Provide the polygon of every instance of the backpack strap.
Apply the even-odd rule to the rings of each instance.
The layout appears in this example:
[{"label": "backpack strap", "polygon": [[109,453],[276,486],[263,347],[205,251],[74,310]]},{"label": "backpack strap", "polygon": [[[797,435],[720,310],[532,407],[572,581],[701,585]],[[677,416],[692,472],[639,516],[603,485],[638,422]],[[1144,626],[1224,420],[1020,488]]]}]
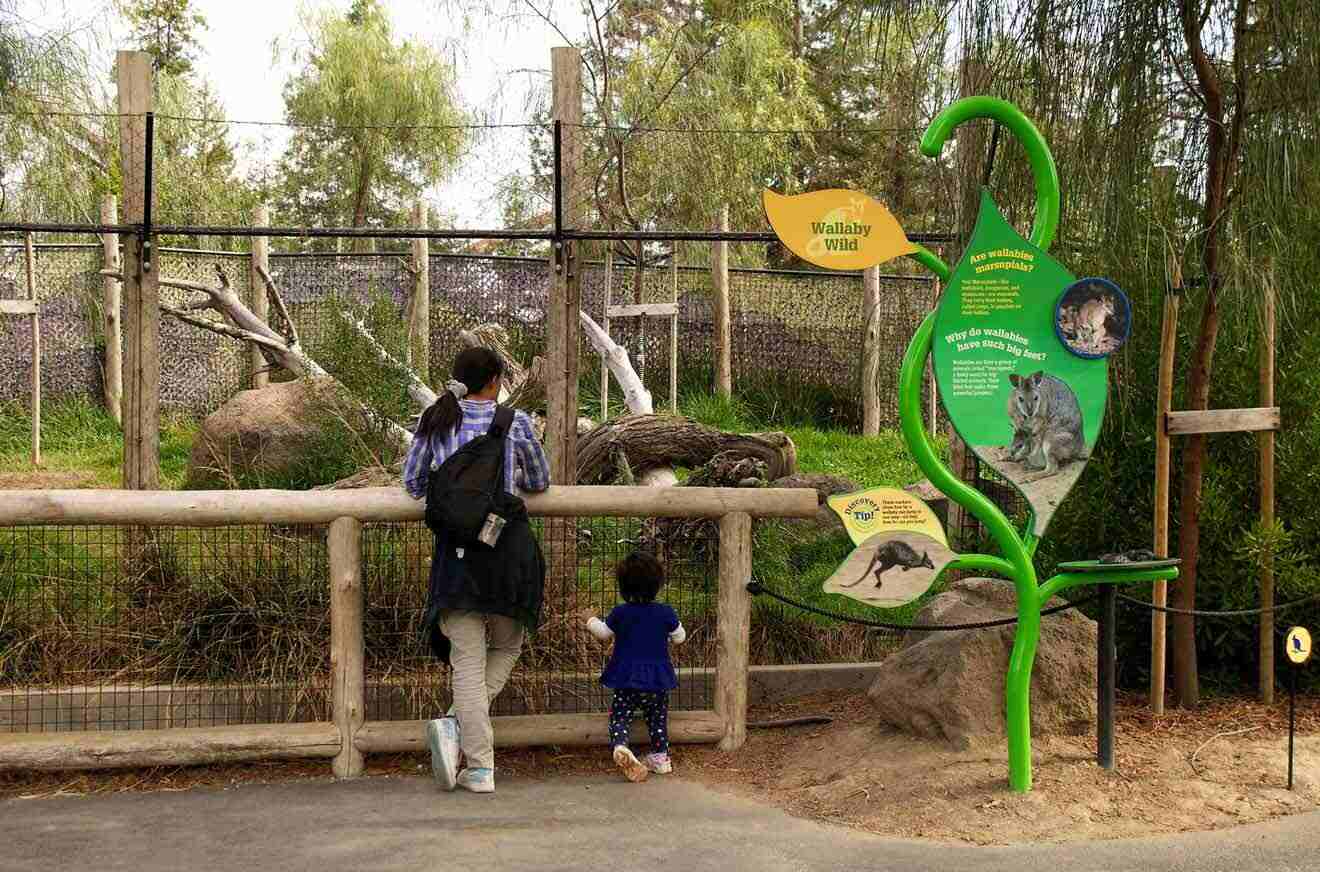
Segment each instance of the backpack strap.
[{"label": "backpack strap", "polygon": [[508,438],[511,432],[515,412],[512,408],[502,405],[497,405],[495,416],[491,426],[488,430],[488,435],[500,441],[499,459],[492,484],[492,491],[496,493],[504,492],[506,457],[508,449]]},{"label": "backpack strap", "polygon": [[493,422],[488,432],[497,438],[506,438],[510,434],[515,414],[513,409],[503,405],[498,405],[495,414]]}]

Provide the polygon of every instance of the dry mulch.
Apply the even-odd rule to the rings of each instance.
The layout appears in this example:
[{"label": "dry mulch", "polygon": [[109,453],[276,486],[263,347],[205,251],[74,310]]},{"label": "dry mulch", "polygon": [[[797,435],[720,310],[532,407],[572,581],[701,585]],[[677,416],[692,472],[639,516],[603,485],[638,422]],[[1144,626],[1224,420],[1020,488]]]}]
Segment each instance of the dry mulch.
[{"label": "dry mulch", "polygon": [[[1227,827],[1320,808],[1320,697],[1298,700],[1296,790],[1286,791],[1287,701],[1266,708],[1249,699],[1210,700],[1195,712],[1172,710],[1157,720],[1138,697],[1120,698],[1116,726],[1117,772],[1107,772],[1095,766],[1094,736],[1037,737],[1034,791],[1023,796],[1008,791],[1006,754],[1002,740],[964,752],[875,726],[864,694],[822,695],[753,710],[752,720],[771,720],[818,713],[834,718],[830,724],[751,730],[745,748],[728,754],[710,746],[675,749],[677,775],[783,808],[793,814],[893,836],[984,844],[1105,839]],[[141,790],[178,790],[329,777],[327,760],[83,773],[0,773],[0,798],[24,799],[105,794]],[[572,776],[619,778],[603,749],[537,749],[501,753],[501,773],[541,780]],[[376,755],[367,759],[367,776],[424,775],[428,763],[422,754]]]}]

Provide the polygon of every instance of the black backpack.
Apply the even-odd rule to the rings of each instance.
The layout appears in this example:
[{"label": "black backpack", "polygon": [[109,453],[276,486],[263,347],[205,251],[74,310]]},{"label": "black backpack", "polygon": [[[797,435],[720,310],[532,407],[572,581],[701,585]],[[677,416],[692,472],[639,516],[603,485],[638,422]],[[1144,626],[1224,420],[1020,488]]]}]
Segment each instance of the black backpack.
[{"label": "black backpack", "polygon": [[513,409],[498,405],[493,422],[487,433],[470,441],[428,474],[425,520],[432,532],[456,548],[492,550],[478,537],[489,515],[494,514],[508,521],[526,514],[522,499],[504,491],[504,475],[507,440],[514,418]]}]

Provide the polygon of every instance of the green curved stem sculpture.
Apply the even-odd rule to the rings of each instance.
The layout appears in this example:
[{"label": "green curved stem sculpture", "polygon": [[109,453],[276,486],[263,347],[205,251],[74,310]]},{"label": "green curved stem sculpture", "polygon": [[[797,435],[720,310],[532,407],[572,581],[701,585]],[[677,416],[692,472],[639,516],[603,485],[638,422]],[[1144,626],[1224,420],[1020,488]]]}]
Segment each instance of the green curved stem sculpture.
[{"label": "green curved stem sculpture", "polygon": [[[1022,793],[1029,790],[1032,782],[1030,728],[1030,682],[1040,634],[1041,611],[1051,597],[1071,587],[1084,584],[1117,583],[1176,578],[1177,568],[1125,570],[1117,566],[1109,571],[1059,574],[1040,585],[1033,561],[1038,539],[1032,532],[1020,532],[990,499],[958,478],[940,460],[923,424],[921,396],[926,360],[931,351],[936,317],[933,312],[922,322],[907,350],[899,376],[899,405],[901,428],[910,453],[934,486],[971,513],[985,526],[1003,556],[971,554],[960,556],[950,567],[995,572],[1011,580],[1015,587],[1018,621],[1006,679],[1006,720],[1011,788]],[[1059,215],[1059,185],[1056,167],[1043,136],[1018,108],[1004,101],[983,96],[959,100],[938,115],[922,139],[921,150],[929,156],[936,157],[956,126],[970,119],[986,117],[996,119],[1022,142],[1032,166],[1037,192],[1037,209],[1030,241],[1046,251],[1055,236]],[[947,281],[951,268],[931,252],[921,247],[912,257]],[[1030,520],[1025,531],[1036,528]]]}]

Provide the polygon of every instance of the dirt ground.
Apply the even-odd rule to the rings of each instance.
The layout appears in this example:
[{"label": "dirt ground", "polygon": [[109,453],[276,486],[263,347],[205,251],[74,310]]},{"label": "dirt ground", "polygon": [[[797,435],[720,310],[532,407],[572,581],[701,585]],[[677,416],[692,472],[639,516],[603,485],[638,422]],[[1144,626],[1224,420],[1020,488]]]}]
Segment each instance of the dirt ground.
[{"label": "dirt ground", "polygon": [[[728,754],[711,747],[680,747],[675,750],[676,775],[780,807],[795,815],[893,836],[982,844],[1109,839],[1228,827],[1320,808],[1320,699],[1299,700],[1295,791],[1287,792],[1287,700],[1267,709],[1247,700],[1211,701],[1194,713],[1171,711],[1157,721],[1136,697],[1120,701],[1116,731],[1117,772],[1108,773],[1095,766],[1093,737],[1037,738],[1034,791],[1023,796],[1008,791],[1006,755],[1001,742],[968,753],[873,726],[864,694],[809,697],[752,712],[753,722],[819,714],[834,718],[829,724],[751,730],[745,748]],[[73,774],[0,774],[0,798],[24,800],[138,790],[166,790],[327,777],[328,760]],[[501,754],[500,772],[537,780],[579,775],[618,778],[603,749],[542,749]],[[424,773],[426,761],[418,755],[369,756],[368,777]]]}]

